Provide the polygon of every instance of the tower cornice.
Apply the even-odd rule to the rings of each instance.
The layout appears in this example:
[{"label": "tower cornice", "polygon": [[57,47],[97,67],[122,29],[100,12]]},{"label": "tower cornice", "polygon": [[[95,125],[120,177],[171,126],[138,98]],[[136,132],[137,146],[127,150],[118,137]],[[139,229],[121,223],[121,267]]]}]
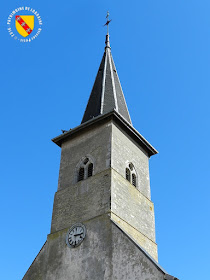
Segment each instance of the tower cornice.
[{"label": "tower cornice", "polygon": [[93,126],[97,124],[104,123],[109,121],[112,120],[122,128],[140,147],[142,147],[145,152],[148,153],[149,157],[158,153],[158,152],[141,134],[120,114],[119,114],[115,109],[105,114],[101,115],[100,115],[84,123],[83,123],[76,127],[52,139],[52,141],[60,147],[61,147],[63,142],[67,141],[72,137],[73,137],[87,129],[89,129]]}]

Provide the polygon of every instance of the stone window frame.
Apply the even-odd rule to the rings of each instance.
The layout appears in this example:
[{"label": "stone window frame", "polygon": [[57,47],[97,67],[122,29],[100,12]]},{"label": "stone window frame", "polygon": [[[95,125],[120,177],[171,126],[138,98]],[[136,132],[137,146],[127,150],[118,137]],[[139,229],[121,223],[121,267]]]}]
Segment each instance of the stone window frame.
[{"label": "stone window frame", "polygon": [[[76,167],[75,174],[74,182],[76,183],[87,179],[88,178],[93,176],[94,174],[94,170],[95,162],[94,158],[90,155],[89,154],[81,158],[79,162]],[[84,169],[84,174],[83,178],[80,179],[79,177],[81,172],[81,169]],[[90,165],[92,172],[90,176]]]},{"label": "stone window frame", "polygon": [[131,184],[135,187],[137,188],[138,182],[138,178],[136,170],[134,164],[131,162],[126,162],[125,175],[125,179],[131,183],[129,184]]}]

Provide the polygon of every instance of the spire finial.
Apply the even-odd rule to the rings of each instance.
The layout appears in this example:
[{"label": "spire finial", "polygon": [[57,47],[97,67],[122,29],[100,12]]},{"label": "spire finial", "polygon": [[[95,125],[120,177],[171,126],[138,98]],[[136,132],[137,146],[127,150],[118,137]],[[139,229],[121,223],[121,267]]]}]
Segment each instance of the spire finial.
[{"label": "spire finial", "polygon": [[109,23],[113,20],[109,20],[109,11],[107,11],[107,15],[106,18],[107,20],[105,24],[104,23],[104,27],[106,25],[107,26],[107,30],[106,41],[105,40],[106,47],[109,47],[110,49],[109,35]]},{"label": "spire finial", "polygon": [[104,26],[107,25],[107,35],[109,35],[109,22],[110,24],[111,20],[109,20],[109,11],[107,11],[107,16],[106,17],[107,21],[104,25]]}]

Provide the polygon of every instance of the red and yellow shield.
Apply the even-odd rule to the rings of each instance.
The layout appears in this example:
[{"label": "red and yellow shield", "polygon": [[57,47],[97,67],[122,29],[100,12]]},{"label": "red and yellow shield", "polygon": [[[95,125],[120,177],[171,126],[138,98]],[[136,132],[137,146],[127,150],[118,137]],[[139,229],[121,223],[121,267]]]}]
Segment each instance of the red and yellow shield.
[{"label": "red and yellow shield", "polygon": [[16,28],[18,32],[21,36],[26,37],[29,35],[30,35],[34,28],[34,16],[32,15],[17,15],[15,20]]}]

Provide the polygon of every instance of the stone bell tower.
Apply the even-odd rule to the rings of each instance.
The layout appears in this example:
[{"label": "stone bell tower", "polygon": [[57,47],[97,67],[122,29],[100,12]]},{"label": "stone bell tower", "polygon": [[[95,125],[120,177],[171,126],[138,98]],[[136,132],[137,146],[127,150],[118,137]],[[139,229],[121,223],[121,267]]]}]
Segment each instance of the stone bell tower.
[{"label": "stone bell tower", "polygon": [[24,280],[71,280],[134,279],[150,280],[176,279],[165,272],[158,264],[157,247],[155,240],[155,231],[154,208],[150,194],[149,170],[148,159],[157,152],[143,136],[133,127],[115,65],[112,57],[109,39],[109,34],[107,34],[104,52],[81,124],[57,137],[51,140],[61,148],[61,156],[58,189],[55,195],[52,218],[51,231],[44,245],[24,277]]}]

